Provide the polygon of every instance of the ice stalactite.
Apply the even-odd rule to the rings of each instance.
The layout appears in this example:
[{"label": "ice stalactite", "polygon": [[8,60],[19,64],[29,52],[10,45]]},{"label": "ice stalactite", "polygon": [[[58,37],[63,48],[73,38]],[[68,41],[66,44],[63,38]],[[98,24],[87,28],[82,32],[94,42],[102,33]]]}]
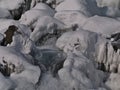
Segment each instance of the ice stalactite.
[{"label": "ice stalactite", "polygon": [[114,43],[108,40],[104,39],[100,41],[99,40],[97,44],[98,44],[96,52],[96,57],[97,55],[96,60],[99,64],[98,66],[98,68],[100,64],[102,67],[102,63],[103,64],[105,68],[104,67],[104,71],[118,73],[119,69],[118,71],[119,68],[118,67],[120,63],[119,59],[120,61],[120,50],[118,47],[116,51],[116,48],[115,50],[113,44],[111,43]]}]

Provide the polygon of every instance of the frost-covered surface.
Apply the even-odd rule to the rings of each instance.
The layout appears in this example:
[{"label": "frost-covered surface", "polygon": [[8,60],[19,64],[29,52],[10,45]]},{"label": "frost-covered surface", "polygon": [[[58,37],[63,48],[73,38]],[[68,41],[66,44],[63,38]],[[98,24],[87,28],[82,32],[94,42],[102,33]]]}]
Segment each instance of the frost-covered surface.
[{"label": "frost-covered surface", "polygon": [[120,90],[119,80],[120,82],[120,17],[119,19],[120,13],[119,7],[120,0],[0,0],[0,90]]}]

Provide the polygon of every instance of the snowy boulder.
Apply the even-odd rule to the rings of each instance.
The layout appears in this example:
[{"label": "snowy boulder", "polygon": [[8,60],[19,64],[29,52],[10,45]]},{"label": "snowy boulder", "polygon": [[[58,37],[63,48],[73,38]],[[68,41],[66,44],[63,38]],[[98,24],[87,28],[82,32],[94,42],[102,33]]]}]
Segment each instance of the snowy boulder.
[{"label": "snowy boulder", "polygon": [[[72,10],[79,11],[84,14],[88,16],[90,15],[88,11],[87,10],[86,5],[87,7],[87,4],[85,0],[84,1],[82,0],[66,0],[64,1],[57,6],[56,9],[57,12],[64,11],[69,11],[67,10],[74,11]],[[71,5],[72,5],[72,6],[71,7]]]},{"label": "snowy boulder", "polygon": [[62,29],[64,29],[65,25],[61,22],[54,18],[49,16],[46,16],[39,18],[37,22],[35,23],[37,23],[35,28],[33,32],[31,33],[30,38],[32,40],[35,42],[39,41],[42,37],[43,38],[50,39],[45,37],[47,34],[47,36],[51,35],[52,36],[53,35],[56,39],[57,35],[56,36],[56,38],[54,34],[57,34],[56,32],[58,31],[58,32]]},{"label": "snowy boulder", "polygon": [[98,33],[99,33],[105,36],[110,36],[112,34],[119,32],[120,30],[119,31],[120,26],[120,22],[117,20],[111,18],[99,16],[94,16],[90,18],[89,18],[87,22],[84,24],[83,29]]},{"label": "snowy boulder", "polygon": [[57,12],[64,11],[78,11],[87,16],[96,15],[101,15],[103,11],[102,12],[102,8],[101,10],[98,6],[97,8],[96,0],[91,0],[93,1],[87,0],[82,1],[84,0],[65,0],[63,1],[59,4],[56,6],[56,10]]},{"label": "snowy boulder", "polygon": [[60,21],[69,26],[71,25],[78,24],[79,26],[83,26],[88,18],[88,17],[81,13],[77,11],[64,11],[60,12],[57,12],[54,17],[58,19]]},{"label": "snowy boulder", "polygon": [[[20,20],[19,20],[21,24],[24,24],[28,26],[33,30],[35,28],[37,20],[41,17],[46,16],[52,16],[55,14],[51,12],[50,12],[47,10],[46,10],[32,9],[28,11],[27,11],[21,16]],[[33,13],[34,13],[34,14],[33,15]]]},{"label": "snowy boulder", "polygon": [[[30,28],[29,28],[26,26],[21,24],[17,21],[4,19],[0,19],[1,23],[0,24],[0,29],[1,37],[2,41],[1,39],[1,45],[3,46],[7,46],[9,43],[9,46],[14,46],[16,50],[26,53],[29,53],[31,51],[32,45],[33,45],[31,40],[29,39],[31,31]],[[3,36],[4,38],[2,39],[2,34],[5,36]]]},{"label": "snowy boulder", "polygon": [[[95,68],[92,62],[85,57],[80,52],[76,52],[80,54],[79,55],[75,53],[73,53],[69,54],[64,63],[64,64],[63,68],[59,70],[58,74],[61,80],[66,84],[73,89],[85,89],[83,90],[93,89],[99,87],[101,85],[103,77],[103,73],[95,69]],[[94,76],[93,74],[94,72]]]},{"label": "snowy boulder", "polygon": [[3,34],[4,34],[4,33],[8,28],[11,24],[12,25],[18,26],[20,23],[17,21],[10,19],[0,19],[0,33]]},{"label": "snowy boulder", "polygon": [[35,84],[36,82],[37,84],[40,75],[40,71],[39,67],[35,66],[34,66],[26,61],[29,61],[27,60],[26,59],[22,53],[15,50],[14,48],[10,47],[0,47],[0,51],[2,52],[0,55],[0,60],[1,66],[2,64],[1,70],[3,66],[4,67],[5,64],[7,69],[8,68],[6,72],[4,69],[0,72],[2,72],[4,76],[8,76],[12,79],[14,80],[15,79],[19,78],[23,78],[28,81]]},{"label": "snowy boulder", "polygon": [[87,31],[80,29],[77,31],[73,31],[64,33],[57,41],[56,44],[56,46],[62,50],[67,53],[73,52],[75,50],[82,52],[86,57],[93,59],[95,53],[95,49],[94,47],[97,41],[98,35],[95,33]]}]

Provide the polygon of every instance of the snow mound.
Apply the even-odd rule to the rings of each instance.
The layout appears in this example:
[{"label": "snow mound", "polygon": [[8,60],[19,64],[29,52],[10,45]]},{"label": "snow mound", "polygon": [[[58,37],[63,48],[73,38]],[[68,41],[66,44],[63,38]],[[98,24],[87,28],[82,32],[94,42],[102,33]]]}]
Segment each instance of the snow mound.
[{"label": "snow mound", "polygon": [[81,13],[77,11],[64,11],[60,12],[57,12],[54,17],[58,19],[60,21],[69,26],[76,24],[80,25],[78,26],[83,26],[88,18],[88,17]]},{"label": "snow mound", "polygon": [[105,36],[108,36],[114,33],[116,33],[120,31],[119,29],[120,27],[120,22],[117,20],[111,18],[98,16],[94,16],[90,18],[89,18],[85,24],[84,23],[83,29],[91,31],[102,34]]},{"label": "snow mound", "polygon": [[[20,20],[21,24],[24,24],[28,26],[32,29],[34,29],[34,28],[36,25],[37,20],[41,17],[46,16],[53,16],[54,14],[54,13],[47,10],[46,10],[32,9],[28,11],[27,11],[22,15]],[[36,14],[33,14],[34,13]]]},{"label": "snow mound", "polygon": [[[80,0],[66,0],[64,1],[57,6],[56,9],[57,12],[62,11],[72,10],[79,11],[86,15],[90,15],[89,14],[86,7],[87,4],[86,1]],[[72,5],[72,6],[71,7],[71,5]]]},{"label": "snow mound", "polygon": [[64,51],[64,52],[69,53],[74,51],[75,50],[82,52],[86,57],[94,59],[93,58],[95,52],[95,48],[94,47],[97,41],[98,35],[95,33],[87,31],[80,29],[77,31],[73,31],[64,33],[57,41],[56,44],[56,46]]},{"label": "snow mound", "polygon": [[[40,69],[36,66],[34,66],[26,61],[29,61],[27,60],[26,59],[22,53],[15,50],[14,48],[10,47],[0,47],[0,49],[2,53],[0,55],[0,63],[3,64],[4,64],[4,60],[8,65],[8,69],[9,67],[11,71],[12,70],[10,74],[9,69],[7,72],[6,70],[6,74],[8,73],[9,75],[8,76],[10,75],[10,78],[14,80],[15,79],[20,78],[24,78],[28,81],[34,84],[36,84],[38,81],[40,74]],[[9,66],[10,64],[15,65],[15,68],[13,68],[10,66]]]}]

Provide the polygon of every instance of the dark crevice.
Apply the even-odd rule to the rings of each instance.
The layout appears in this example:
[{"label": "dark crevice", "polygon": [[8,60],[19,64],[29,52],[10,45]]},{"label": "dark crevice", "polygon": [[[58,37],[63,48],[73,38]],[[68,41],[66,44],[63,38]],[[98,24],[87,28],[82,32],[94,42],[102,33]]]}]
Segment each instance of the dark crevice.
[{"label": "dark crevice", "polygon": [[106,72],[106,69],[104,63],[99,63],[98,61],[98,65],[97,69],[102,71],[105,72]]},{"label": "dark crevice", "polygon": [[16,66],[14,64],[10,63],[7,62],[4,58],[3,56],[2,61],[2,63],[0,63],[0,71],[4,76],[9,77],[11,73],[15,72],[15,70]]},{"label": "dark crevice", "polygon": [[109,37],[106,39],[112,40],[111,43],[115,52],[119,51],[117,50],[120,49],[120,32],[113,34]]},{"label": "dark crevice", "polygon": [[110,69],[110,65],[107,66],[107,69],[105,63],[99,63],[98,61],[97,65],[98,63],[97,69],[102,71],[106,73],[112,73],[110,72],[117,73],[118,73],[118,67],[114,67],[111,72]]},{"label": "dark crevice", "polygon": [[32,0],[25,0],[25,4],[24,2],[18,9],[10,10],[9,11],[13,17],[14,20],[19,20],[24,12],[30,9],[30,7]]},{"label": "dark crevice", "polygon": [[5,33],[4,31],[5,36],[2,41],[1,44],[1,46],[8,46],[6,45],[11,44],[14,33],[16,32],[20,34],[22,34],[16,30],[18,30],[18,28],[14,25],[10,25],[12,26],[9,26],[7,30],[6,31]]}]

